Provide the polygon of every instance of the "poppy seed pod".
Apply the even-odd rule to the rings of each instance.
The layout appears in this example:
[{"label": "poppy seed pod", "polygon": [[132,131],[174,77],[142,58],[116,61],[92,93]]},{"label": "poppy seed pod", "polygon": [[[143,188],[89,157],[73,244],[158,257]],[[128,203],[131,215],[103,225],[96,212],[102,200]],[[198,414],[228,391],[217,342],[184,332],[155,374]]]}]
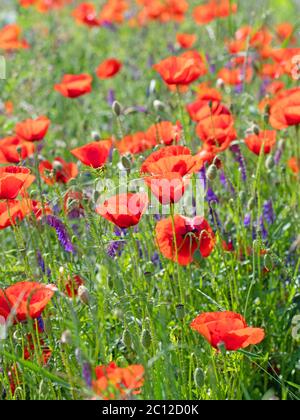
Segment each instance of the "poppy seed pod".
[{"label": "poppy seed pod", "polygon": [[83,304],[88,305],[89,303],[89,294],[88,290],[85,286],[81,285],[78,289],[78,295],[79,299]]},{"label": "poppy seed pod", "polygon": [[252,210],[254,207],[255,202],[255,198],[253,197],[252,196],[248,202],[247,206],[248,210]]},{"label": "poppy seed pod", "polygon": [[118,117],[122,114],[122,108],[121,104],[117,101],[114,101],[112,105],[112,110],[114,114]]},{"label": "poppy seed pod", "polygon": [[130,159],[126,156],[123,156],[121,159],[121,163],[123,167],[127,170],[130,170],[131,168],[131,163]]},{"label": "poppy seed pod", "polygon": [[216,165],[215,164],[211,164],[213,165],[210,165],[207,171],[207,177],[209,181],[213,181],[217,176],[217,172],[218,170]]},{"label": "poppy seed pod", "polygon": [[70,330],[66,330],[62,333],[61,337],[61,341],[60,339],[61,344],[66,345],[71,345],[72,343],[72,335]]},{"label": "poppy seed pod", "polygon": [[128,349],[131,348],[132,344],[132,340],[130,332],[128,329],[125,329],[123,333],[122,340],[122,341],[124,344]]},{"label": "poppy seed pod", "polygon": [[95,141],[99,141],[101,138],[99,132],[95,131],[92,131],[91,136],[94,142]]},{"label": "poppy seed pod", "polygon": [[204,384],[205,379],[203,370],[200,368],[196,368],[194,374],[194,382],[196,386],[196,387],[201,388]]},{"label": "poppy seed pod", "polygon": [[266,168],[269,170],[273,169],[273,168],[275,165],[274,159],[272,155],[269,155],[266,160],[265,163]]},{"label": "poppy seed pod", "polygon": [[259,127],[257,125],[253,125],[252,130],[255,135],[259,135],[260,131]]},{"label": "poppy seed pod", "polygon": [[63,168],[62,163],[57,160],[54,160],[53,163],[53,170],[55,171],[59,171],[63,170]]},{"label": "poppy seed pod", "polygon": [[178,304],[176,307],[176,315],[178,320],[182,321],[184,319],[185,315],[185,308],[183,304]]},{"label": "poppy seed pod", "polygon": [[158,112],[161,110],[163,110],[167,107],[166,106],[163,102],[158,100],[154,100],[153,105],[153,106],[157,113]]},{"label": "poppy seed pod", "polygon": [[152,341],[152,337],[150,331],[148,329],[144,329],[142,332],[141,339],[141,343],[144,348],[147,349],[151,346]]}]

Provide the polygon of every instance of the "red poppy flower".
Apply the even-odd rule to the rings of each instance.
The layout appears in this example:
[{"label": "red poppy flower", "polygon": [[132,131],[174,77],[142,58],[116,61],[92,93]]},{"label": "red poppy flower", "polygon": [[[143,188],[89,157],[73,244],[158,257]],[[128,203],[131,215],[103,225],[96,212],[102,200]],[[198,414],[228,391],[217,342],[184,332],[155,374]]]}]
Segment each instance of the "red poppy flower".
[{"label": "red poppy flower", "polygon": [[258,135],[252,134],[254,135],[250,135],[245,139],[245,143],[249,150],[250,150],[257,155],[259,155],[263,149],[264,154],[269,154],[276,143],[276,131],[272,130],[265,130],[260,132]]},{"label": "red poppy flower", "polygon": [[0,201],[0,230],[1,230],[16,224],[18,221],[22,221],[26,215],[30,213],[30,211],[24,203],[17,200],[9,200],[5,201]]},{"label": "red poppy flower", "polygon": [[149,141],[151,145],[160,144],[170,145],[174,143],[178,143],[180,140],[182,132],[182,127],[180,123],[173,124],[172,122],[167,121],[163,121],[153,125],[146,131],[146,136]]},{"label": "red poppy flower", "polygon": [[68,74],[64,76],[60,84],[55,85],[55,90],[65,97],[72,98],[76,98],[89,93],[93,90],[91,85],[93,80],[91,76],[87,74],[73,75]]},{"label": "red poppy flower", "polygon": [[84,285],[84,280],[78,275],[72,276],[74,277],[69,276],[68,279],[67,283],[65,285],[66,292],[69,297],[72,298],[73,298],[78,295],[78,290],[81,285]]},{"label": "red poppy flower", "polygon": [[292,37],[295,29],[293,25],[291,23],[287,22],[284,22],[276,26],[276,32],[281,42],[282,41],[286,41],[284,40],[289,39],[293,42],[295,42],[296,39]]},{"label": "red poppy flower", "polygon": [[54,290],[53,286],[47,285],[48,286],[33,282],[19,282],[5,289],[0,295],[0,313],[6,320],[13,309],[16,319],[20,322],[25,321],[28,317],[35,319],[39,317],[53,296],[54,294]]},{"label": "red poppy flower", "polygon": [[4,167],[0,168],[0,200],[11,200],[16,198],[20,192],[24,185],[30,173],[29,169],[22,167],[10,166],[8,167]]},{"label": "red poppy flower", "polygon": [[141,167],[141,173],[148,173],[153,176],[158,175],[162,176],[167,173],[176,173],[183,177],[190,174],[194,173],[198,171],[202,168],[203,164],[198,156],[192,156],[189,148],[182,146],[168,146],[152,153],[145,161]]},{"label": "red poppy flower", "polygon": [[203,120],[214,115],[230,115],[229,109],[218,101],[211,101],[201,99],[187,105],[187,110],[192,120],[198,122]]},{"label": "red poppy flower", "polygon": [[204,144],[199,150],[197,156],[198,154],[199,158],[203,161],[203,164],[207,163],[209,165],[213,163],[213,161],[216,165],[218,169],[223,165],[219,159],[215,159],[218,153],[215,147],[207,145],[205,142]]},{"label": "red poppy flower", "polygon": [[28,43],[24,40],[21,39],[21,29],[18,25],[14,24],[9,24],[11,25],[7,25],[1,29],[0,30],[0,49],[11,51],[13,50],[24,49],[29,47]]},{"label": "red poppy flower", "polygon": [[195,8],[193,12],[193,16],[196,23],[202,25],[208,24],[216,18],[216,14],[210,2],[206,4],[200,5]]},{"label": "red poppy flower", "polygon": [[19,123],[16,125],[15,130],[16,136],[21,140],[31,142],[39,141],[43,139],[47,133],[50,124],[50,120],[44,116],[42,116],[34,120],[29,119]]},{"label": "red poppy flower", "polygon": [[121,396],[136,395],[140,393],[140,389],[144,383],[144,369],[142,365],[132,365],[125,368],[119,368],[113,361],[107,366],[99,366],[95,369],[96,377],[97,378],[93,383],[93,389],[102,399],[112,399]]},{"label": "red poppy flower", "polygon": [[215,245],[215,236],[210,226],[206,220],[201,217],[197,217],[190,219],[179,215],[175,215],[174,220],[174,225],[171,217],[159,221],[156,226],[156,241],[161,252],[166,258],[185,266],[193,262],[194,254],[198,249],[203,258],[205,258],[211,254]]},{"label": "red poppy flower", "polygon": [[100,22],[104,23],[106,22],[119,24],[123,22],[125,18],[125,13],[129,7],[127,1],[123,0],[108,0],[104,5],[100,13],[99,18]]},{"label": "red poppy flower", "polygon": [[23,141],[16,137],[9,137],[0,139],[0,164],[12,163],[17,164],[29,157],[33,155],[35,148],[33,143]]},{"label": "red poppy flower", "polygon": [[75,19],[77,23],[93,27],[98,26],[101,24],[99,19],[98,19],[96,10],[94,5],[90,3],[80,3],[75,9],[72,14]]},{"label": "red poppy flower", "polygon": [[121,62],[116,59],[112,58],[106,60],[97,67],[96,73],[99,79],[108,79],[113,77],[119,73],[123,66]]},{"label": "red poppy flower", "polygon": [[123,193],[112,197],[105,201],[103,204],[96,208],[96,212],[103,217],[116,225],[121,228],[128,228],[134,226],[138,224],[143,214],[146,210],[148,205],[148,198],[147,194],[141,193],[142,194]]},{"label": "red poppy flower", "polygon": [[171,85],[188,85],[196,80],[203,74],[203,70],[199,67],[193,58],[186,58],[181,56],[179,57],[172,56],[157,64],[153,67],[160,75],[166,84]]},{"label": "red poppy flower", "polygon": [[197,86],[196,90],[197,94],[197,99],[200,100],[213,101],[217,102],[221,102],[222,98],[222,95],[217,89],[210,87],[208,83],[201,83],[201,84]]},{"label": "red poppy flower", "polygon": [[104,141],[93,142],[72,150],[71,153],[85,165],[97,169],[103,167],[107,161],[112,145],[112,140],[102,140]]},{"label": "red poppy flower", "polygon": [[146,133],[142,132],[138,132],[133,134],[125,136],[122,140],[117,142],[115,145],[116,147],[122,155],[128,153],[133,154],[139,154],[144,152],[147,150],[151,149],[156,145],[156,141],[152,138],[148,137]]},{"label": "red poppy flower", "polygon": [[270,113],[270,123],[273,128],[279,130],[287,128],[290,126],[299,125],[300,123],[300,86],[286,91],[281,91],[278,95],[277,100],[276,98],[271,106]]},{"label": "red poppy flower", "polygon": [[44,161],[40,162],[39,167],[39,171],[42,178],[48,185],[52,185],[56,183],[61,183],[66,184],[72,179],[76,178],[78,174],[78,169],[76,163],[68,163],[58,156],[52,163],[48,161]]},{"label": "red poppy flower", "polygon": [[209,23],[215,19],[228,17],[231,13],[236,13],[237,9],[237,5],[233,3],[229,0],[212,0],[205,4],[196,7],[193,13],[196,23],[203,25]]},{"label": "red poppy flower", "polygon": [[223,344],[227,351],[235,351],[239,349],[248,347],[250,345],[258,344],[264,339],[265,335],[264,330],[260,328],[254,328],[248,327],[246,322],[242,316],[233,312],[225,311],[227,312],[221,312],[203,313],[193,320],[190,327],[201,334],[214,348],[218,349],[219,346]]},{"label": "red poppy flower", "polygon": [[161,204],[166,205],[172,203],[177,203],[181,199],[184,194],[186,188],[189,184],[190,180],[190,176],[183,177],[178,173],[174,172],[170,172],[162,175],[157,175],[144,178],[146,185],[150,188],[152,192],[160,202]]},{"label": "red poppy flower", "polygon": [[192,48],[195,43],[197,40],[197,35],[193,34],[183,33],[178,33],[176,36],[176,40],[180,47],[186,49]]},{"label": "red poppy flower", "polygon": [[288,164],[289,167],[296,175],[300,173],[300,158],[293,157],[289,159]]},{"label": "red poppy flower", "polygon": [[196,132],[200,139],[207,144],[214,147],[220,151],[224,150],[228,147],[231,142],[237,138],[237,134],[234,127],[234,118],[230,115],[214,115],[203,120],[197,125]]},{"label": "red poppy flower", "polygon": [[242,68],[236,68],[232,69],[224,68],[219,71],[218,76],[219,79],[223,80],[224,83],[230,85],[238,85],[244,82],[244,81],[248,83],[251,82],[253,75],[253,71],[251,67],[247,66],[246,69]]}]

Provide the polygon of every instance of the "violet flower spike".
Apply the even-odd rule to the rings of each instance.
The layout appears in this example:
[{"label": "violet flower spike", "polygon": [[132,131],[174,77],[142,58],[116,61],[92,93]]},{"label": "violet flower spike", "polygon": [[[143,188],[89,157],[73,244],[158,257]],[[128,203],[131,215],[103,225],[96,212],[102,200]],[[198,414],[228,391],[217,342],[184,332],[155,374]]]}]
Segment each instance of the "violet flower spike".
[{"label": "violet flower spike", "polygon": [[75,251],[74,248],[66,228],[64,224],[56,217],[51,215],[47,215],[49,216],[46,216],[46,223],[57,231],[56,232],[59,241],[66,252],[73,253],[74,255]]}]

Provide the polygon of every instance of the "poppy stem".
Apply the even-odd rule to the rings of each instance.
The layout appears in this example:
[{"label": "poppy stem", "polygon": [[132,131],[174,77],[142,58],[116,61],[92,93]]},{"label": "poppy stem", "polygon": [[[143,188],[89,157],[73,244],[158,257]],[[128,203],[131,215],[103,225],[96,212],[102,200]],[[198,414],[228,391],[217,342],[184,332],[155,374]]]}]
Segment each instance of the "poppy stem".
[{"label": "poppy stem", "polygon": [[178,107],[179,112],[181,121],[183,127],[183,131],[182,138],[184,147],[186,145],[187,145],[191,147],[191,138],[188,127],[187,126],[186,115],[184,110],[184,106],[182,100],[182,99],[178,86],[176,86],[177,105]]}]

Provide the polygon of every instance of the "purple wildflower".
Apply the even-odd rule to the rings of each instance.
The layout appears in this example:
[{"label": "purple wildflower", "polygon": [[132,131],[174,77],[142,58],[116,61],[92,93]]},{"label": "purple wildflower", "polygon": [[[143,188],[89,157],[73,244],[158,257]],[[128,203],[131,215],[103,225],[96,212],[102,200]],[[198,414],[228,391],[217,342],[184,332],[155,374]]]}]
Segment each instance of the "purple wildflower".
[{"label": "purple wildflower", "polygon": [[44,323],[42,316],[41,316],[37,318],[38,326],[40,331],[43,332],[44,332],[45,328]]},{"label": "purple wildflower", "polygon": [[107,102],[109,106],[112,106],[115,101],[115,91],[112,89],[110,89],[107,95]]},{"label": "purple wildflower", "polygon": [[206,198],[207,201],[210,205],[213,202],[219,203],[219,200],[217,196],[211,188],[208,188]]},{"label": "purple wildflower", "polygon": [[244,218],[244,225],[245,227],[249,227],[251,223],[251,213],[247,213]]},{"label": "purple wildflower", "polygon": [[49,278],[51,274],[51,272],[50,268],[49,268],[46,269],[45,262],[40,251],[38,251],[37,254],[38,265],[39,265],[41,269],[43,274],[46,274]]},{"label": "purple wildflower", "polygon": [[84,362],[82,368],[82,376],[87,386],[90,388],[92,387],[92,370],[90,364],[86,362]]},{"label": "purple wildflower", "polygon": [[206,170],[204,166],[203,166],[199,172],[198,175],[198,177],[202,184],[204,190],[206,190],[207,186]]},{"label": "purple wildflower", "polygon": [[120,257],[122,253],[124,248],[125,242],[124,240],[117,240],[115,241],[111,241],[108,246],[106,250],[107,255],[111,258],[114,259],[117,257]]},{"label": "purple wildflower", "polygon": [[236,162],[239,164],[239,169],[241,173],[242,177],[242,180],[245,182],[247,179],[247,173],[245,161],[244,157],[238,144],[236,144],[231,146],[230,150],[234,153]]},{"label": "purple wildflower", "polygon": [[266,220],[268,224],[273,224],[275,220],[274,211],[273,206],[271,198],[270,200],[264,202],[263,209],[264,209],[263,216],[265,220]]},{"label": "purple wildflower", "polygon": [[71,253],[75,253],[75,251],[72,243],[66,228],[64,224],[56,217],[49,214],[46,218],[46,223],[50,226],[56,230],[57,235],[58,239],[65,251]]},{"label": "purple wildflower", "polygon": [[232,195],[235,195],[235,190],[231,182],[226,176],[224,172],[225,171],[221,171],[220,176],[220,181],[224,187],[232,193]]}]

